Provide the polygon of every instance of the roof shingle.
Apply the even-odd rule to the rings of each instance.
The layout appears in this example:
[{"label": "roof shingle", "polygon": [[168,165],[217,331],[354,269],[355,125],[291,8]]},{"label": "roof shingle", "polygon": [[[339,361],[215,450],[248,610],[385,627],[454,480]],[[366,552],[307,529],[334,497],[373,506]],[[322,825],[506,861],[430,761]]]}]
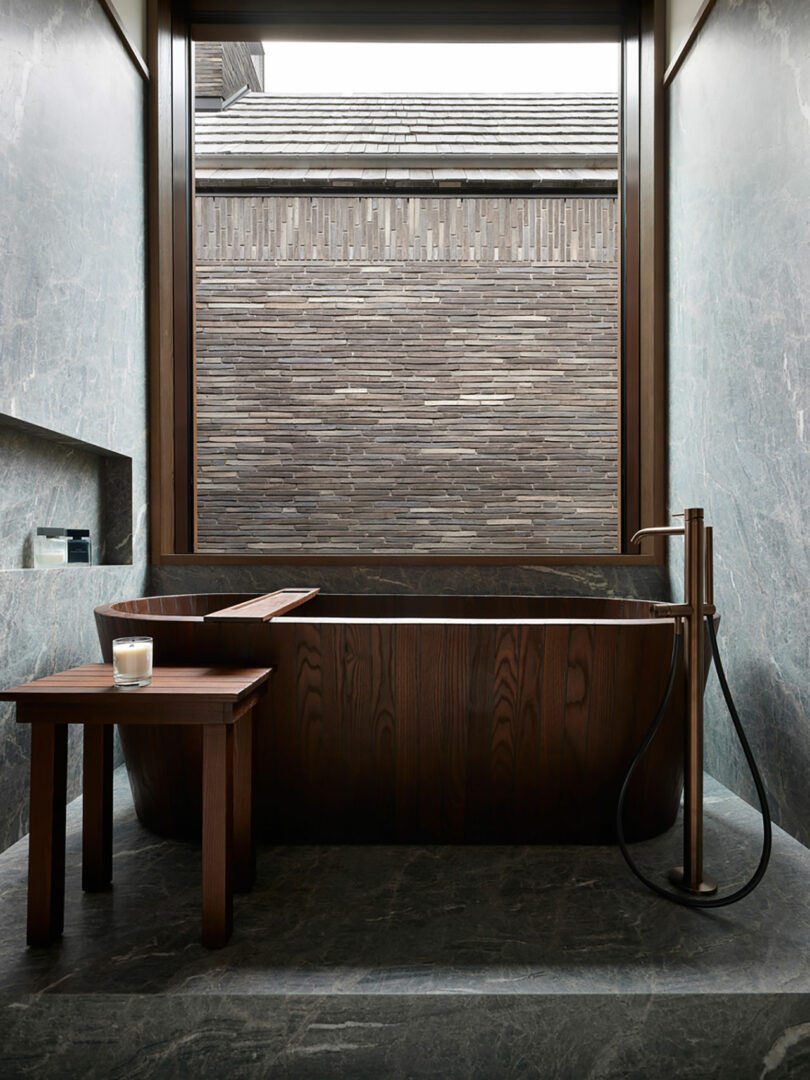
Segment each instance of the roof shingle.
[{"label": "roof shingle", "polygon": [[281,96],[251,92],[221,112],[201,112],[196,115],[195,142],[198,185],[203,187],[244,186],[254,189],[289,185],[316,171],[338,172],[342,181],[367,182],[385,186],[402,184],[404,171],[410,180],[424,180],[425,171],[440,172],[444,183],[484,182],[515,184],[604,188],[615,187],[618,149],[618,104],[614,94],[463,95]]}]

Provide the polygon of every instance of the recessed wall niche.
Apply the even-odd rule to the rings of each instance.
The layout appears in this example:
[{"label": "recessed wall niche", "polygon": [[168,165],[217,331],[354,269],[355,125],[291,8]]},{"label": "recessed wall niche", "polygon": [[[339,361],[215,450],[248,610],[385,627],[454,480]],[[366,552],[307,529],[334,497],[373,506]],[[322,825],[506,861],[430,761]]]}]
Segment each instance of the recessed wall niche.
[{"label": "recessed wall niche", "polygon": [[132,564],[132,458],[0,413],[0,570],[33,568],[33,541],[38,525],[89,529],[93,543],[93,561],[98,565]]}]

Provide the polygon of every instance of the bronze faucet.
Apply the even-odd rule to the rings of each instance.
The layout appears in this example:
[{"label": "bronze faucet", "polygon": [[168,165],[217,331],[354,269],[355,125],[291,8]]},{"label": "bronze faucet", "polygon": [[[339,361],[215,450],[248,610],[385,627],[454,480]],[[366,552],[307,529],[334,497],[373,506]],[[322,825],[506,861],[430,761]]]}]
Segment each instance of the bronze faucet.
[{"label": "bronze faucet", "polygon": [[680,526],[659,526],[639,529],[630,540],[634,544],[647,535],[684,535],[685,547],[684,576],[684,602],[680,604],[651,603],[651,615],[673,618],[675,634],[680,634],[683,621],[686,630],[687,718],[685,737],[683,865],[670,871],[670,881],[679,888],[695,895],[707,895],[716,892],[717,884],[703,872],[703,700],[706,671],[704,656],[704,617],[716,614],[713,599],[713,552],[712,529],[704,525],[704,512],[702,508],[688,508],[683,511],[684,524]]}]

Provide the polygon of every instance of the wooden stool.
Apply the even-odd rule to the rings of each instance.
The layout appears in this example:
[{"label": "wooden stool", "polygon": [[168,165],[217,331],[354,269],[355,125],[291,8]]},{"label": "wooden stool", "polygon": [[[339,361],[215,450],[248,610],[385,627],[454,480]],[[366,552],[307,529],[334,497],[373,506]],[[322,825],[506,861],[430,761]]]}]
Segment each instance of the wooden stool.
[{"label": "wooden stool", "polygon": [[27,944],[46,945],[61,937],[64,917],[65,828],[68,723],[84,725],[82,888],[91,891],[105,888],[112,881],[112,792],[113,724],[193,724],[202,726],[202,943],[210,947],[223,947],[232,932],[232,890],[248,891],[253,882],[255,864],[252,831],[252,709],[266,689],[272,668],[218,668],[166,667],[154,669],[151,686],[124,690],[114,688],[111,664],[88,664],[1,692],[0,699],[17,702],[17,722],[32,724]]}]

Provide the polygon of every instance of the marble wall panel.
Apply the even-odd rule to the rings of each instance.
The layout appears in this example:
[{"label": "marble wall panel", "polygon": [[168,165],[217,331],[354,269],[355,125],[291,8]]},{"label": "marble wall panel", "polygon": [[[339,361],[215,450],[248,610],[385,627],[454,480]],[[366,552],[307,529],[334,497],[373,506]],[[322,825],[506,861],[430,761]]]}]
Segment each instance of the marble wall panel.
[{"label": "marble wall panel", "polygon": [[[670,100],[670,311],[669,316],[670,506],[703,505],[715,530],[717,604],[723,617],[719,636],[730,684],[760,763],[778,823],[805,843],[810,843],[810,609],[807,600],[810,577],[810,457],[808,450],[810,393],[810,6],[803,0],[719,0],[671,87]],[[754,793],[713,677],[707,703],[708,770],[749,800]],[[672,585],[676,596],[682,590],[681,551],[673,548]]]},{"label": "marble wall panel", "polygon": [[201,592],[253,591],[261,593],[292,585],[310,585],[331,593],[498,595],[602,596],[634,598],[669,599],[666,567],[586,566],[582,565],[550,566],[436,565],[432,566],[406,565],[363,566],[205,565],[191,566],[159,565],[152,567],[150,589],[152,595]]},{"label": "marble wall panel", "polygon": [[[97,0],[56,0],[47,4],[0,0],[0,242],[0,413],[132,457],[133,561],[130,566],[45,570],[11,569],[0,571],[0,685],[9,686],[67,666],[100,658],[92,616],[94,604],[144,592],[146,581],[146,449],[144,84]],[[12,706],[0,706],[0,849],[14,841],[27,827],[27,733],[15,727]],[[3,536],[20,534],[26,524],[10,496],[42,485],[48,464],[22,452],[6,476],[9,506],[2,499]],[[76,741],[70,757],[71,795],[79,789]]]}]

